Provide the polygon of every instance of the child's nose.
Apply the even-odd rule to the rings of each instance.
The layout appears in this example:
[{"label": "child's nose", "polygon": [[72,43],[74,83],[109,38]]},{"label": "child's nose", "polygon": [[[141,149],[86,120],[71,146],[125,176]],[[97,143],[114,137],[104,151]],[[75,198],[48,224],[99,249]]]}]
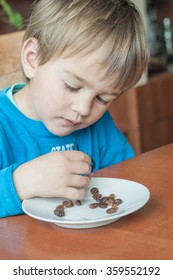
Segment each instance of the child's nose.
[{"label": "child's nose", "polygon": [[78,114],[82,116],[86,116],[89,115],[90,111],[91,111],[92,105],[93,100],[88,99],[84,98],[86,99],[79,99],[72,105],[72,109],[78,113]]}]

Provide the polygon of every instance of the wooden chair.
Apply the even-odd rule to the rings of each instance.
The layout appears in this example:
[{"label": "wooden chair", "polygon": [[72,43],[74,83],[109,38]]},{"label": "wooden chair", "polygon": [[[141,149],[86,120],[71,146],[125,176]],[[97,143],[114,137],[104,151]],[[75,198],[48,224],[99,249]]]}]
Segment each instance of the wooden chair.
[{"label": "wooden chair", "polygon": [[13,84],[14,83],[23,81],[20,63],[20,51],[22,40],[23,35],[23,31],[17,32],[0,35],[0,89],[4,88]]}]

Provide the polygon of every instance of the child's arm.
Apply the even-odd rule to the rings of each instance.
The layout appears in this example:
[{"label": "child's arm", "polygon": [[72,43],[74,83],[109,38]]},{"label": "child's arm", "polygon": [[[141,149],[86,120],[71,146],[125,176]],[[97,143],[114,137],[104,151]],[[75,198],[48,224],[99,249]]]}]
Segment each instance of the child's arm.
[{"label": "child's arm", "polygon": [[1,161],[1,154],[0,157],[0,165],[2,169],[0,171],[0,218],[12,215],[20,214],[23,213],[21,206],[21,202],[17,194],[13,183],[12,177],[13,171],[20,165],[18,164],[11,164],[10,166],[2,168]]},{"label": "child's arm", "polygon": [[[13,179],[15,187],[20,199],[30,198],[35,196],[46,197],[65,197],[71,199],[80,199],[84,197],[85,193],[85,187],[89,185],[90,181],[89,175],[91,171],[91,167],[90,165],[91,161],[90,157],[86,154],[82,152],[78,151],[64,151],[62,152],[55,152],[46,154],[21,165],[14,171],[13,175]],[[82,177],[81,174],[85,174]]]}]

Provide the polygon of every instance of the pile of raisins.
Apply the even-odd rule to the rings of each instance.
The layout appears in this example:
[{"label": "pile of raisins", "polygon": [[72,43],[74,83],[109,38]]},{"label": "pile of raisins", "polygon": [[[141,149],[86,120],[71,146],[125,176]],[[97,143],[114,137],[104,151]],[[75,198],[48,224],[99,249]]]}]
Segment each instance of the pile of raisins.
[{"label": "pile of raisins", "polygon": [[119,198],[116,199],[114,194],[113,193],[108,196],[102,196],[102,194],[100,194],[98,189],[97,187],[93,187],[90,191],[92,195],[93,198],[96,202],[90,204],[89,207],[92,209],[94,209],[98,207],[105,209],[103,208],[109,208],[106,211],[106,213],[111,214],[116,212],[118,208],[118,204],[119,206],[122,202],[123,201]]},{"label": "pile of raisins", "polygon": [[[71,200],[66,200],[61,203],[63,204],[57,205],[57,206],[55,210],[54,209],[54,214],[57,216],[61,217],[65,216],[65,208],[70,208],[74,206],[74,202]],[[82,205],[81,200],[76,200],[75,204],[78,206],[81,206]]]},{"label": "pile of raisins", "polygon": [[[119,206],[122,202],[123,201],[119,198],[115,198],[115,194],[113,194],[113,193],[108,196],[102,196],[102,194],[100,194],[98,189],[97,187],[93,187],[90,191],[92,195],[92,198],[96,201],[88,206],[92,209],[94,209],[98,207],[104,209],[108,208],[106,211],[106,213],[111,214],[116,212],[118,208],[118,204]],[[81,200],[77,200],[74,202],[71,200],[66,200],[61,203],[63,204],[58,205],[54,211],[54,214],[59,217],[61,217],[65,216],[65,208],[70,208],[74,206],[76,204],[77,206],[81,206],[82,204]]]}]

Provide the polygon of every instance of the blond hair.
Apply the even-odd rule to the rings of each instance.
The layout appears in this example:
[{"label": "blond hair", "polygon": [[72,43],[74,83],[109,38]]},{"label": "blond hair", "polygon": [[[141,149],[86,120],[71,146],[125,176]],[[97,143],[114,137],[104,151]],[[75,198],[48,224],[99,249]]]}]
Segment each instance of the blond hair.
[{"label": "blond hair", "polygon": [[100,63],[107,76],[116,74],[116,78],[115,85],[122,89],[122,91],[126,90],[135,85],[140,78],[147,65],[148,57],[145,29],[141,15],[139,11],[131,1],[125,0],[42,0],[34,2],[26,31],[24,36],[24,40],[33,37],[37,38],[39,45],[38,56],[40,66],[54,57],[79,55],[86,55],[96,50],[101,46],[105,46],[105,51],[102,59]]}]

